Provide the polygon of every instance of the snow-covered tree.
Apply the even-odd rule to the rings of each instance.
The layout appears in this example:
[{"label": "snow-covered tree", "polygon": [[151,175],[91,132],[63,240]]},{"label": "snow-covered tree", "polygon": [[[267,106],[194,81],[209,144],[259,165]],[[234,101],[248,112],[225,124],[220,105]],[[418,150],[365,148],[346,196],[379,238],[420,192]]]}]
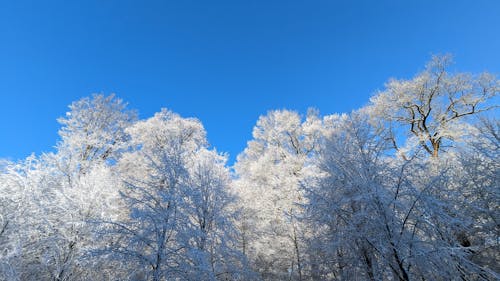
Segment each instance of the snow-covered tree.
[{"label": "snow-covered tree", "polygon": [[[469,126],[464,121],[466,117],[486,111],[494,107],[489,101],[500,94],[500,82],[494,75],[487,73],[476,75],[465,73],[450,73],[448,69],[452,59],[448,56],[434,56],[423,71],[410,80],[400,80],[392,79],[386,83],[386,89],[378,93],[370,99],[370,104],[367,108],[375,122],[382,122],[385,127],[402,127],[404,131],[409,133],[411,140],[405,149],[412,149],[416,144],[430,155],[437,157],[439,153],[446,145],[446,141],[459,139],[468,133]],[[398,149],[397,140],[393,137],[393,145]],[[396,131],[393,136],[400,133]]]},{"label": "snow-covered tree", "polygon": [[303,186],[309,200],[307,205],[307,217],[310,222],[310,226],[317,231],[309,242],[310,251],[319,259],[313,266],[312,276],[314,280],[348,280],[352,278],[367,280],[375,280],[380,270],[376,261],[376,254],[373,244],[384,240],[383,219],[386,211],[379,208],[385,205],[388,194],[380,184],[383,175],[379,172],[381,168],[380,158],[384,145],[370,128],[354,117],[344,115],[330,117],[329,133],[318,156],[316,166],[319,171],[303,181]]},{"label": "snow-covered tree", "polygon": [[234,234],[230,219],[225,212],[228,203],[232,200],[228,193],[229,179],[227,168],[224,167],[225,159],[213,151],[207,150],[206,133],[201,123],[195,118],[184,118],[167,110],[163,110],[150,119],[138,122],[127,130],[131,137],[132,150],[124,154],[118,164],[124,183],[122,195],[129,213],[129,218],[125,220],[112,220],[107,222],[109,227],[105,235],[115,241],[102,251],[108,253],[110,257],[120,259],[132,269],[130,273],[139,278],[150,280],[180,279],[195,280],[224,280],[228,278],[234,280],[246,280],[244,273],[245,259],[240,252],[232,247]]},{"label": "snow-covered tree", "polygon": [[91,246],[99,244],[92,240],[93,225],[88,222],[117,214],[115,201],[118,197],[114,176],[106,160],[117,156],[118,148],[125,141],[123,131],[130,122],[133,115],[126,111],[121,101],[110,96],[95,95],[92,99],[86,98],[72,104],[66,118],[59,121],[64,125],[60,132],[61,140],[55,153],[47,153],[39,157],[31,156],[26,160],[16,164],[11,164],[2,175],[6,182],[1,188],[3,192],[12,192],[7,198],[9,204],[17,207],[15,219],[10,218],[8,225],[17,226],[14,238],[10,244],[14,241],[16,246],[16,254],[9,255],[16,258],[15,267],[18,277],[22,280],[69,280],[94,279],[94,272],[88,266],[93,263],[87,259],[87,252]]},{"label": "snow-covered tree", "polygon": [[456,199],[458,208],[462,209],[469,223],[457,236],[462,245],[468,246],[471,250],[470,260],[476,263],[496,272],[500,272],[500,258],[498,254],[500,250],[500,210],[498,204],[500,200],[500,163],[497,159],[500,159],[500,123],[498,119],[484,118],[476,125],[477,133],[469,141],[468,145],[462,148],[453,160],[452,181],[459,191]]},{"label": "snow-covered tree", "polygon": [[253,139],[243,153],[239,155],[235,168],[239,178],[235,185],[241,200],[241,204],[244,208],[240,225],[242,232],[242,248],[252,257],[254,265],[266,280],[303,280],[303,263],[302,242],[304,230],[297,218],[303,212],[298,204],[303,202],[304,198],[299,185],[304,165],[307,159],[313,154],[321,127],[321,121],[312,110],[304,121],[298,113],[286,110],[270,111],[266,116],[260,117],[253,131]]},{"label": "snow-covered tree", "polygon": [[5,161],[0,162],[0,280],[20,280],[20,274],[18,264],[20,261],[19,256],[21,252],[21,240],[18,234],[22,226],[21,222],[25,213],[22,211],[25,203],[25,192],[23,185],[19,184],[17,173],[20,165]]},{"label": "snow-covered tree", "polygon": [[127,142],[129,137],[125,130],[131,124],[136,120],[136,113],[126,108],[127,104],[113,94],[106,96],[99,94],[95,94],[91,97],[85,97],[71,104],[65,117],[57,119],[62,126],[59,132],[61,139],[57,146],[59,152],[66,163],[64,168],[70,172],[77,171],[83,173],[96,161],[112,160],[116,161],[120,154],[127,146]]},{"label": "snow-covered tree", "polygon": [[189,201],[189,209],[185,210],[189,214],[193,229],[192,252],[197,259],[194,263],[199,270],[207,271],[205,276],[191,276],[191,280],[255,280],[256,276],[249,267],[246,258],[238,248],[237,241],[239,234],[234,224],[235,214],[231,207],[235,202],[235,198],[230,191],[231,182],[228,168],[225,165],[227,158],[211,150],[201,149],[189,163],[189,177],[188,188],[185,194]]},{"label": "snow-covered tree", "polygon": [[460,193],[451,177],[446,158],[438,162],[431,159],[398,159],[387,154],[388,138],[370,125],[362,114],[354,113],[349,116],[338,119],[330,134],[326,134],[326,139],[317,159],[318,172],[303,181],[308,200],[306,218],[316,233],[309,245],[321,262],[312,275],[316,280],[350,280],[354,277],[365,280],[488,280],[495,277],[495,273],[472,260],[470,245],[459,236],[471,225],[469,215],[462,209],[468,202],[457,200]]},{"label": "snow-covered tree", "polygon": [[134,274],[142,275],[149,280],[163,280],[167,278],[185,278],[189,271],[186,255],[189,241],[189,228],[187,215],[182,211],[186,205],[183,192],[186,186],[189,175],[186,167],[186,158],[195,153],[205,143],[205,132],[198,120],[192,119],[184,119],[168,110],[164,110],[147,120],[138,122],[127,130],[131,137],[131,144],[135,147],[132,151],[125,153],[118,164],[124,181],[125,189],[121,192],[129,212],[129,219],[122,221],[110,221],[109,235],[113,235],[115,242],[109,246],[112,254],[121,259],[137,272]]}]

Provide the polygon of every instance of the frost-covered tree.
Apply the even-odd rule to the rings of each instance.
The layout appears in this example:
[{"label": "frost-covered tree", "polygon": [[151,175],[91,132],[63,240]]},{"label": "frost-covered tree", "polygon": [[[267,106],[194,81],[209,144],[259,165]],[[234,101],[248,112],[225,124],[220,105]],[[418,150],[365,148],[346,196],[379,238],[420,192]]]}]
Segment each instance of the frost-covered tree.
[{"label": "frost-covered tree", "polygon": [[[99,244],[92,241],[92,229],[97,224],[89,222],[115,216],[118,214],[116,201],[118,197],[117,180],[112,173],[110,164],[119,159],[120,153],[126,148],[128,137],[124,130],[135,120],[135,113],[127,109],[125,102],[113,96],[95,95],[91,97],[85,97],[71,104],[65,118],[57,120],[63,125],[59,132],[61,139],[57,146],[57,153],[50,153],[42,156],[43,165],[42,170],[52,182],[46,187],[49,194],[54,194],[55,198],[47,201],[39,200],[41,210],[47,210],[45,221],[52,240],[55,244],[48,248],[58,251],[52,253],[53,264],[58,264],[56,268],[60,273],[55,274],[55,280],[64,279],[58,275],[65,274],[72,279],[89,277],[85,274],[93,274],[92,270],[84,272],[85,257],[90,247]],[[67,268],[69,266],[78,266],[77,276],[67,274],[76,274]]]},{"label": "frost-covered tree", "polygon": [[187,214],[182,211],[186,206],[183,193],[186,188],[189,175],[186,167],[186,159],[196,152],[205,143],[205,132],[199,122],[194,119],[184,119],[174,113],[164,110],[149,119],[138,122],[127,130],[131,136],[131,143],[136,149],[124,154],[119,163],[120,169],[125,185],[122,195],[129,210],[129,219],[122,221],[110,221],[109,235],[113,235],[115,242],[109,246],[112,254],[124,262],[140,276],[149,280],[163,280],[167,278],[186,278],[189,270],[186,254],[189,242],[189,228]]},{"label": "frost-covered tree", "polygon": [[445,159],[439,162],[428,159],[398,159],[387,154],[388,138],[370,125],[362,115],[354,113],[338,119],[330,134],[326,134],[324,145],[317,158],[317,172],[303,181],[308,200],[306,217],[316,234],[308,245],[322,263],[311,273],[314,280],[350,280],[354,277],[366,280],[493,280],[497,274],[471,259],[471,246],[459,236],[471,226],[469,215],[462,209],[468,202],[457,200],[461,191],[456,188]]},{"label": "frost-covered tree", "polygon": [[234,224],[235,214],[231,207],[235,202],[235,198],[230,191],[231,182],[228,169],[225,165],[227,159],[215,151],[200,149],[188,165],[189,175],[188,187],[185,194],[189,201],[189,209],[185,210],[189,214],[193,229],[192,253],[196,259],[192,261],[198,269],[195,273],[201,270],[206,271],[205,276],[194,275],[189,279],[204,280],[255,280],[256,276],[249,267],[246,258],[238,248],[237,239],[239,234]]},{"label": "frost-covered tree", "polygon": [[104,235],[114,241],[103,252],[116,259],[123,261],[130,269],[130,278],[144,278],[148,280],[184,279],[191,280],[205,280],[246,279],[244,274],[245,259],[239,251],[233,248],[233,229],[230,218],[225,212],[231,199],[228,192],[229,180],[228,171],[224,166],[225,160],[215,152],[207,150],[206,133],[201,123],[195,118],[184,118],[167,110],[163,110],[150,119],[138,122],[127,130],[131,137],[132,150],[124,154],[118,164],[124,183],[122,196],[129,214],[127,219],[107,221],[108,228]]},{"label": "frost-covered tree", "polygon": [[[378,93],[370,99],[370,104],[367,108],[375,122],[381,122],[387,127],[401,127],[404,132],[408,132],[411,138],[407,149],[414,149],[412,142],[422,148],[430,155],[437,157],[439,153],[446,145],[446,141],[454,141],[468,134],[469,125],[463,121],[466,117],[478,114],[494,107],[489,101],[500,93],[500,82],[494,75],[487,73],[482,73],[478,75],[474,75],[467,73],[450,73],[448,69],[451,62],[451,56],[434,56],[423,71],[410,80],[402,80],[392,79],[386,83],[386,89]],[[398,149],[397,141],[392,137],[394,146]],[[393,136],[398,134],[397,130]]]},{"label": "frost-covered tree", "polygon": [[104,218],[119,213],[115,203],[118,198],[118,193],[114,186],[115,179],[109,169],[103,165],[96,165],[84,175],[73,180],[71,186],[67,186],[66,175],[57,168],[57,154],[48,154],[38,158],[32,156],[24,161],[6,166],[0,178],[0,193],[2,193],[2,217],[6,223],[0,241],[4,255],[2,259],[2,274],[7,274],[6,280],[75,280],[96,279],[97,273],[93,271],[94,261],[86,253],[101,241],[93,241],[93,225],[87,221]]},{"label": "frost-covered tree", "polygon": [[16,204],[18,215],[12,218],[9,224],[16,225],[15,232],[11,233],[10,239],[11,245],[15,245],[15,252],[11,255],[18,280],[57,280],[64,279],[71,275],[70,264],[72,249],[66,248],[66,243],[62,242],[65,233],[61,224],[65,223],[64,219],[59,217],[60,211],[64,206],[60,200],[57,182],[55,182],[49,167],[42,161],[32,156],[24,161],[11,166],[3,176],[5,181],[2,190],[6,189],[13,193],[9,196]]},{"label": "frost-covered tree", "polygon": [[66,118],[59,121],[64,125],[60,132],[61,140],[55,153],[48,153],[38,157],[32,156],[20,163],[8,165],[4,176],[6,183],[1,187],[2,191],[12,192],[7,201],[17,207],[17,217],[9,220],[9,225],[17,225],[14,238],[16,249],[15,262],[17,274],[21,280],[72,280],[95,279],[94,271],[89,267],[92,263],[86,255],[90,247],[99,243],[92,241],[93,225],[89,221],[111,216],[117,212],[115,202],[118,197],[114,176],[108,164],[105,160],[117,156],[117,144],[123,142],[121,133],[129,123],[132,114],[126,113],[121,101],[113,98],[97,95],[92,98],[85,98],[72,104]]},{"label": "frost-covered tree", "polygon": [[321,127],[321,121],[312,111],[304,121],[297,112],[281,110],[271,111],[265,116],[260,117],[253,131],[253,140],[248,143],[248,147],[239,155],[235,168],[239,178],[236,185],[244,209],[240,227],[242,231],[242,248],[252,257],[254,265],[266,280],[303,280],[303,265],[302,240],[305,233],[297,217],[301,216],[302,211],[299,205],[304,199],[299,184],[305,162],[313,154]]},{"label": "frost-covered tree", "polygon": [[58,151],[67,163],[65,169],[69,169],[72,173],[75,169],[82,173],[96,161],[114,160],[116,161],[120,154],[127,146],[127,142],[129,137],[125,130],[131,124],[136,120],[136,113],[126,108],[127,104],[112,94],[108,96],[100,94],[95,94],[91,97],[85,97],[71,104],[65,117],[57,119],[62,126],[59,132],[61,139],[57,146]]},{"label": "frost-covered tree", "polygon": [[18,234],[21,227],[22,220],[25,213],[22,211],[25,203],[25,191],[22,185],[18,184],[17,170],[19,166],[11,162],[3,161],[0,164],[0,280],[20,280],[20,274],[18,265],[20,261],[19,256],[21,252],[21,240]]},{"label": "frost-covered tree", "polygon": [[329,117],[329,132],[326,136],[320,153],[316,159],[316,174],[312,174],[302,182],[309,200],[307,204],[307,217],[310,221],[310,225],[316,232],[309,242],[310,251],[319,259],[313,267],[312,276],[313,280],[349,280],[353,278],[365,280],[376,280],[383,269],[377,264],[376,245],[387,239],[384,235],[384,226],[385,208],[388,197],[388,193],[381,184],[383,175],[380,171],[383,166],[380,158],[385,144],[371,131],[370,127],[358,120],[358,116],[351,117],[345,115]]},{"label": "frost-covered tree", "polygon": [[473,262],[500,273],[500,258],[498,254],[500,250],[500,209],[498,203],[500,199],[500,165],[499,161],[500,141],[500,123],[498,119],[484,118],[476,126],[477,131],[473,138],[469,138],[469,143],[459,151],[458,155],[453,159],[452,180],[459,192],[456,199],[458,208],[462,209],[469,223],[457,236],[461,244],[471,248],[470,258]]}]

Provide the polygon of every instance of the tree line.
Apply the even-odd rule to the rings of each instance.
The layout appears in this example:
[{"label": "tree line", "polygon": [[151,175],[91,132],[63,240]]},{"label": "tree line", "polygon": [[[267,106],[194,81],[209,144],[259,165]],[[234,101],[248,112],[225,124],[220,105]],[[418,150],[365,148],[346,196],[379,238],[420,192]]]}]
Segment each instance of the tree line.
[{"label": "tree line", "polygon": [[312,109],[305,115],[289,110],[274,110],[259,118],[253,130],[253,137],[232,168],[227,163],[227,156],[209,145],[203,124],[197,118],[185,118],[165,108],[148,119],[139,120],[135,111],[114,95],[97,94],[73,102],[65,116],[60,119],[59,141],[54,152],[32,155],[18,162],[0,161],[0,280],[300,280],[500,280],[500,148],[500,123],[497,116],[500,81],[490,73],[473,74],[449,72],[450,56],[434,56],[422,71],[410,79],[390,79],[383,90],[374,94],[366,106],[350,113],[323,115]]}]

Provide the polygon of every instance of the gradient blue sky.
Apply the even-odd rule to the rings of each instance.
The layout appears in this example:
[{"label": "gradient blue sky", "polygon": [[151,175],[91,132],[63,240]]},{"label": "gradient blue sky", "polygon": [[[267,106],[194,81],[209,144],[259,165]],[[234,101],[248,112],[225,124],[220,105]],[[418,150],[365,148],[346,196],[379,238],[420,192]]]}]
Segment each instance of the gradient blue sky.
[{"label": "gradient blue sky", "polygon": [[108,0],[86,1],[0,1],[0,158],[19,159],[31,154],[52,150],[58,139],[58,117],[63,116],[71,102],[93,93],[115,93],[140,112],[140,118],[146,118],[165,107],[186,116],[195,116],[202,121],[208,132],[209,141],[221,151],[230,152],[232,159],[245,147],[257,118],[271,109],[295,109],[304,113],[308,107],[316,107],[321,113],[348,112],[364,105],[376,90],[381,89],[389,77],[409,78],[423,67],[433,53],[453,53],[456,63],[455,68],[463,71],[500,73],[500,1],[252,1],[114,1]]}]

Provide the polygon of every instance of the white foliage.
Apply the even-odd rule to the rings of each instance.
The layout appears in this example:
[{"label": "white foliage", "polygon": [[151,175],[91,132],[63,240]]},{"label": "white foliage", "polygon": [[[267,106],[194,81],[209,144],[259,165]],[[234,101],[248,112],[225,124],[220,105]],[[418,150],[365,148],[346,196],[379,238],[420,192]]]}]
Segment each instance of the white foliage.
[{"label": "white foliage", "polygon": [[[495,111],[500,83],[495,76],[485,73],[478,75],[448,73],[449,57],[433,57],[424,71],[409,80],[390,80],[383,91],[372,97],[368,106],[350,114],[335,114],[322,117],[312,109],[303,117],[295,111],[275,110],[259,118],[247,147],[238,157],[232,175],[227,165],[227,156],[209,147],[203,126],[197,118],[184,118],[164,108],[149,119],[137,121],[135,113],[127,109],[125,102],[113,96],[95,95],[72,103],[66,116],[58,120],[62,125],[56,152],[29,157],[19,162],[0,161],[0,280],[299,280],[498,280],[499,267],[499,126]],[[491,117],[477,120],[487,110]]]}]

